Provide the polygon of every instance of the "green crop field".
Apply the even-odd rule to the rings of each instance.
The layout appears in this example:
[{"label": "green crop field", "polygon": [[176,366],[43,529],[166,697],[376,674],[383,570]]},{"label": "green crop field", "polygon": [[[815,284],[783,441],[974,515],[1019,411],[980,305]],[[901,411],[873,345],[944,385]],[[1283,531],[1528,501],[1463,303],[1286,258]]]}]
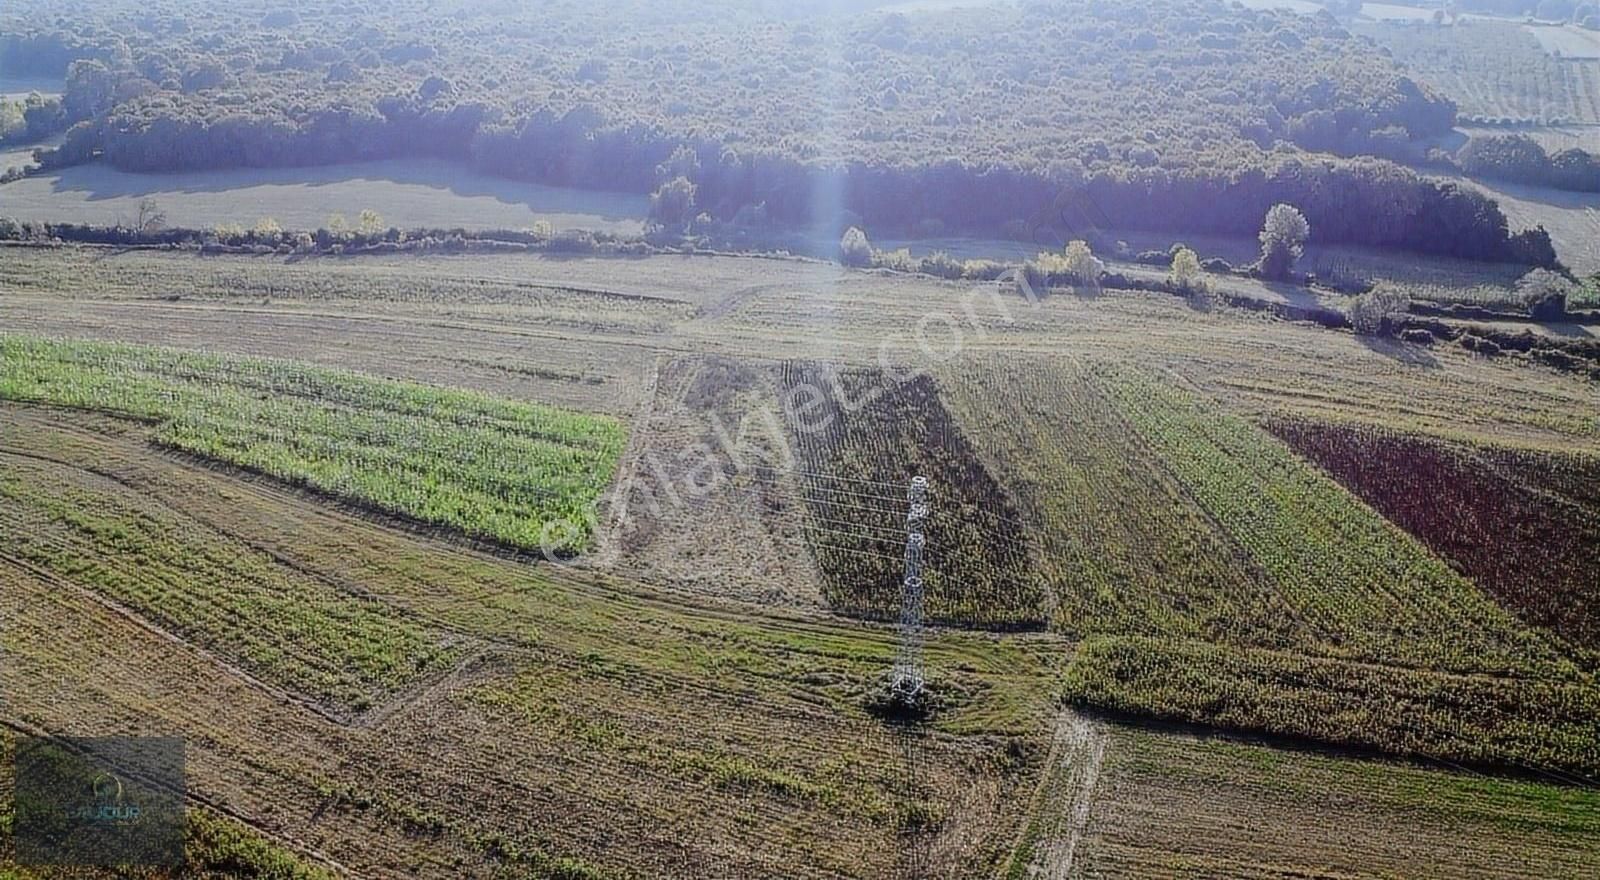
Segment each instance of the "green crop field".
[{"label": "green crop field", "polygon": [[613,420],[407,383],[383,383],[348,374],[288,364],[123,345],[88,344],[8,335],[0,342],[4,355],[0,397],[79,408],[102,409],[161,423],[158,442],[411,517],[524,548],[576,553],[588,543],[588,508],[608,483],[624,440],[624,429]]}]

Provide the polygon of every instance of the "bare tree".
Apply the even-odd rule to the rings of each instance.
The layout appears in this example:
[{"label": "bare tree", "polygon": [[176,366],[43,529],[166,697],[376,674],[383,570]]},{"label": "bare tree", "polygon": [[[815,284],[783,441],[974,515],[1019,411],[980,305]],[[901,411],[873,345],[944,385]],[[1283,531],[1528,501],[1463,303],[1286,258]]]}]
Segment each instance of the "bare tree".
[{"label": "bare tree", "polygon": [[137,210],[137,218],[135,228],[138,232],[145,233],[158,231],[166,226],[167,216],[164,211],[160,209],[158,203],[152,198],[146,197],[139,202]]}]

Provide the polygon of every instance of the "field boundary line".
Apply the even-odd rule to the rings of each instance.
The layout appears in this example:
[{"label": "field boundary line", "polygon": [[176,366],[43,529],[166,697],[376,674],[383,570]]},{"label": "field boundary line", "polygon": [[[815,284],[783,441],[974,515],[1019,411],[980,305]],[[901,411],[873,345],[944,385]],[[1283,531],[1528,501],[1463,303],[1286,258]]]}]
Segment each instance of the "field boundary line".
[{"label": "field boundary line", "polygon": [[438,675],[413,683],[397,692],[384,702],[352,718],[347,726],[354,728],[373,729],[383,726],[396,714],[425,702],[435,695],[447,691],[492,662],[495,658],[494,651],[487,646],[476,651],[468,653],[463,660]]},{"label": "field boundary line", "polygon": [[[622,551],[621,542],[625,531],[632,502],[632,495],[638,480],[638,471],[645,457],[653,446],[650,425],[656,414],[663,354],[662,350],[657,350],[651,360],[651,368],[646,379],[647,387],[641,390],[645,401],[629,428],[628,446],[618,458],[617,479],[613,484],[619,491],[614,491],[615,509],[607,509],[606,536],[595,535],[602,545],[595,564],[610,569],[616,569]],[[626,468],[626,482],[623,486],[620,477]]]},{"label": "field boundary line", "polygon": [[[27,561],[0,551],[0,562],[14,566],[38,578],[45,583],[66,587],[84,599],[94,603],[153,635],[172,644],[192,652],[217,666],[228,675],[285,703],[296,705],[337,726],[344,727],[349,726],[349,719],[340,717],[317,703],[280,686],[267,682],[206,648],[189,641],[149,620],[135,610],[78,583]],[[50,600],[59,605],[67,605],[60,596],[52,596]]]}]

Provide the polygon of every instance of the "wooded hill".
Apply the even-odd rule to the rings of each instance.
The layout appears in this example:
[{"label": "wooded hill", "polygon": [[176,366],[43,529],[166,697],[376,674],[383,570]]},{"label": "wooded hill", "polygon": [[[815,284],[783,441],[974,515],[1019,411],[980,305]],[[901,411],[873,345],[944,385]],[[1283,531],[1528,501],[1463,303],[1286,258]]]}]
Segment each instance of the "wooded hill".
[{"label": "wooded hill", "polygon": [[647,192],[679,173],[696,184],[694,208],[728,220],[747,207],[773,220],[837,225],[843,219],[864,221],[873,231],[912,230],[1028,235],[1044,243],[1082,235],[1088,226],[1250,234],[1273,202],[1297,203],[1321,239],[1548,265],[1555,258],[1543,234],[1511,237],[1499,208],[1478,194],[1426,181],[1392,163],[1354,155],[1411,156],[1454,123],[1455,105],[1408,78],[1367,42],[1351,36],[1331,17],[1248,10],[1205,0],[1070,0],[909,15],[845,11],[837,1],[767,9],[719,0],[679,0],[635,6],[550,2],[533,11],[511,3],[344,3],[324,10],[248,1],[217,10],[185,0],[145,3],[118,0],[64,14],[41,0],[21,0],[1,20],[0,67],[12,74],[66,77],[62,123],[76,123],[47,166],[103,159],[118,168],[141,171],[302,165],[402,156],[458,158],[509,178]]}]

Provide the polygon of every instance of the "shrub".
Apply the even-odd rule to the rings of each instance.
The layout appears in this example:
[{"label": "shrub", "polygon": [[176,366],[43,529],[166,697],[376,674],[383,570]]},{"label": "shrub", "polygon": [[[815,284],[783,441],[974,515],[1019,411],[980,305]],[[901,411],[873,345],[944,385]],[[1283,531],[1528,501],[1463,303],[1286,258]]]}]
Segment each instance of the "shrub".
[{"label": "shrub", "polygon": [[252,230],[252,235],[257,239],[264,242],[275,243],[283,233],[282,228],[274,218],[268,217],[262,217]]},{"label": "shrub", "polygon": [[1303,254],[1304,245],[1310,234],[1309,224],[1299,210],[1288,204],[1276,204],[1268,211],[1259,238],[1261,245],[1260,274],[1268,279],[1283,279],[1288,277],[1296,260]]},{"label": "shrub", "polygon": [[871,266],[873,259],[873,249],[865,233],[858,227],[850,226],[841,237],[839,258],[841,263],[847,266],[860,268]]},{"label": "shrub", "polygon": [[649,215],[651,220],[663,228],[673,228],[681,230],[687,226],[694,215],[697,186],[685,177],[680,176],[662,184],[651,196]]},{"label": "shrub", "polygon": [[1516,285],[1517,298],[1532,318],[1541,321],[1560,321],[1566,317],[1568,295],[1572,288],[1571,283],[1561,276],[1544,269],[1534,269],[1519,279]]},{"label": "shrub", "polygon": [[1073,240],[1066,246],[1064,258],[1064,274],[1074,283],[1097,288],[1105,271],[1103,262],[1094,256],[1087,242],[1080,240]]},{"label": "shrub", "polygon": [[920,261],[913,257],[908,247],[891,251],[885,251],[873,250],[870,265],[892,271],[909,273],[918,271],[920,267]]},{"label": "shrub", "polygon": [[[1038,260],[1030,260],[1023,263],[1018,269],[1015,279],[1020,293],[1030,298],[1044,294],[1048,289],[1050,271]],[[1050,256],[1041,253],[1041,258]]]},{"label": "shrub", "polygon": [[1433,335],[1425,329],[1414,328],[1403,331],[1400,336],[1401,340],[1409,343],[1426,346],[1431,345],[1434,341]]},{"label": "shrub", "polygon": [[980,281],[995,281],[1005,274],[1010,268],[1007,264],[992,260],[980,259],[963,260],[961,267],[961,277],[967,280]]},{"label": "shrub", "polygon": [[1363,335],[1382,335],[1392,332],[1396,321],[1408,311],[1410,303],[1409,296],[1395,287],[1380,286],[1367,293],[1356,297],[1348,311],[1350,322],[1357,333]]},{"label": "shrub", "polygon": [[1180,290],[1188,292],[1205,286],[1205,281],[1201,276],[1201,267],[1197,256],[1193,250],[1185,247],[1177,250],[1172,254],[1169,281]]},{"label": "shrub", "polygon": [[964,269],[963,264],[943,251],[936,251],[921,260],[920,271],[926,274],[950,280],[962,278]]},{"label": "shrub", "polygon": [[360,233],[365,236],[372,236],[384,231],[384,223],[382,217],[377,211],[370,209],[363,209],[358,216],[358,228]]}]

